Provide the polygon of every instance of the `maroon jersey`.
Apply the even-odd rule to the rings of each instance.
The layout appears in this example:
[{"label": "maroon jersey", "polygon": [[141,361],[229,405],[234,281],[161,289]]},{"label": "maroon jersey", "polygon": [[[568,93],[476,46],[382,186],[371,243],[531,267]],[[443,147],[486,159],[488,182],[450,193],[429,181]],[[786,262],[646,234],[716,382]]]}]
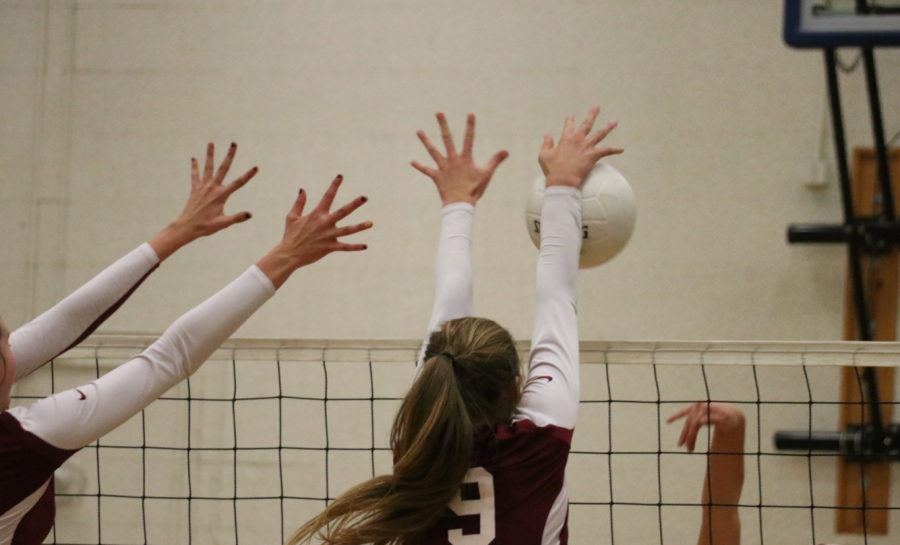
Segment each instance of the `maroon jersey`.
[{"label": "maroon jersey", "polygon": [[54,471],[78,450],[65,450],[54,447],[22,428],[18,420],[7,412],[0,414],[0,502],[0,543],[18,545],[41,544],[53,526],[55,513],[53,479]]},{"label": "maroon jersey", "polygon": [[564,476],[573,430],[553,426],[539,427],[529,420],[522,420],[509,425],[497,426],[496,438],[490,432],[480,434],[477,443],[479,451],[474,467],[468,472],[457,496],[448,509],[447,513],[429,533],[427,541],[428,545],[481,545],[494,544],[539,545],[546,543],[567,543],[567,499]]}]

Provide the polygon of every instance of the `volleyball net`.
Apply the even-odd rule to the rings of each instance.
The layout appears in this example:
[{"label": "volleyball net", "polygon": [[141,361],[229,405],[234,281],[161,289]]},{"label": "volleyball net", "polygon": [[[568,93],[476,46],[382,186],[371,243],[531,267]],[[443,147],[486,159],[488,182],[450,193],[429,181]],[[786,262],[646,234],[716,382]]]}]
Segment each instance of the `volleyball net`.
[{"label": "volleyball net", "polygon": [[[193,376],[111,434],[79,452],[57,472],[57,522],[47,544],[212,543],[278,544],[348,487],[392,469],[388,440],[392,420],[411,382],[419,341],[317,341],[230,340]],[[745,481],[739,505],[743,544],[895,543],[900,532],[900,493],[893,492],[888,507],[890,534],[835,535],[834,518],[841,509],[835,495],[837,452],[776,452],[771,439],[778,430],[838,430],[841,367],[895,366],[900,360],[900,346],[890,343],[584,342],[581,353],[581,407],[567,472],[570,501],[570,543],[692,544],[698,541],[709,435],[704,427],[694,454],[677,447],[681,423],[666,424],[666,418],[691,402],[711,400],[736,404],[746,416]],[[147,337],[95,336],[15,386],[13,406],[88,382],[127,360],[156,339]],[[524,360],[528,344],[519,345]]]}]

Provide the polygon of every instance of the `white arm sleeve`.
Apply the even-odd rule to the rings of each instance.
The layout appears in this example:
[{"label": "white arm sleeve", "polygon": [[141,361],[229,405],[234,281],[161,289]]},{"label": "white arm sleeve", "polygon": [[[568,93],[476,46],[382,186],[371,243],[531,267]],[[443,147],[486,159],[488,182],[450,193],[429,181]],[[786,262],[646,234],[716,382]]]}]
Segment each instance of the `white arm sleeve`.
[{"label": "white arm sleeve", "polygon": [[89,384],[59,393],[26,407],[17,407],[8,411],[21,423],[22,427],[57,448],[72,450],[81,448],[108,433],[139,412],[179,382],[193,374],[208,357],[275,293],[273,283],[254,265],[228,286],[180,318],[169,327],[160,339],[136,357]]},{"label": "white arm sleeve", "polygon": [[539,426],[553,425],[569,429],[573,429],[577,418],[579,395],[579,351],[577,321],[577,275],[582,233],[581,203],[580,190],[568,187],[551,187],[546,190],[541,219],[541,245],[536,274],[537,299],[529,365],[528,380],[514,420],[529,419]]},{"label": "white arm sleeve", "polygon": [[9,343],[17,361],[16,380],[28,375],[41,366],[80,342],[89,335],[121,305],[159,264],[159,259],[150,245],[145,243],[117,261],[62,301],[30,322],[11,333]]},{"label": "white arm sleeve", "polygon": [[474,219],[474,206],[467,203],[453,203],[442,208],[441,229],[436,262],[435,300],[432,314],[417,365],[422,365],[430,335],[439,329],[443,323],[449,320],[473,315],[474,310],[471,254],[472,234]]}]

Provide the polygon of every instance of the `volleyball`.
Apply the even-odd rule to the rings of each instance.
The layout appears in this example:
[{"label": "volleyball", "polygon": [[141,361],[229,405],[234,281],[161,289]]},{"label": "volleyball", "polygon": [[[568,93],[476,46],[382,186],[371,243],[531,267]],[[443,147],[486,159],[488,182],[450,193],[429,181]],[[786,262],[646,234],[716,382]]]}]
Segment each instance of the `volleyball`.
[{"label": "volleyball", "polygon": [[[605,163],[597,163],[582,187],[582,214],[583,236],[579,267],[584,268],[596,267],[612,259],[625,247],[633,232],[636,220],[636,206],[633,191],[623,175],[613,167]],[[536,247],[540,248],[540,223],[546,179],[541,175],[535,182],[532,192],[527,202],[525,216],[527,229],[532,241]]]}]

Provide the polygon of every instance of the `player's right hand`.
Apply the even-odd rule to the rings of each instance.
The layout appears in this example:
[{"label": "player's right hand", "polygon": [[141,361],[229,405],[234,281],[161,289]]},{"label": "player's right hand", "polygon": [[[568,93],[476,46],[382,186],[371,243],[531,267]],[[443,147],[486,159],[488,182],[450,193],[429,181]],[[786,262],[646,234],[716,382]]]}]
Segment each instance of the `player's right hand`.
[{"label": "player's right hand", "polygon": [[590,173],[592,168],[601,158],[623,152],[624,148],[596,147],[617,125],[616,121],[609,122],[602,128],[592,134],[590,132],[600,110],[599,106],[594,106],[576,131],[574,127],[574,118],[571,114],[567,116],[563,131],[558,144],[554,147],[553,135],[546,133],[538,160],[546,179],[546,186],[567,186],[580,188]]},{"label": "player's right hand", "polygon": [[437,169],[427,167],[416,161],[411,162],[412,166],[433,180],[438,190],[443,206],[458,202],[466,202],[474,205],[484,193],[496,168],[509,156],[506,150],[497,151],[484,167],[475,166],[472,154],[475,129],[475,114],[468,114],[462,153],[457,152],[444,113],[436,113],[446,151],[446,157],[441,154],[422,130],[418,131],[417,135],[437,165]]}]

